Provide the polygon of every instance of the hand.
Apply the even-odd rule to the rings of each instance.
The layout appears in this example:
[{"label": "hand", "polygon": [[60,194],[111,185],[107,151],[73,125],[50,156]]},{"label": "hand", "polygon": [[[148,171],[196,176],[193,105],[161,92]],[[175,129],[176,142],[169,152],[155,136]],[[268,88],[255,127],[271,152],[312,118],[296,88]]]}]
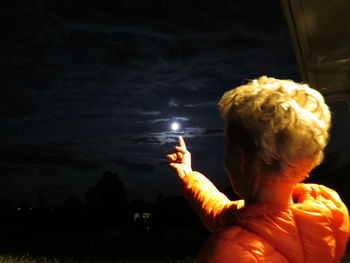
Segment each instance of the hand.
[{"label": "hand", "polygon": [[167,154],[168,162],[169,166],[173,168],[178,174],[179,177],[182,178],[188,174],[192,172],[191,161],[191,155],[189,151],[187,149],[184,140],[182,136],[179,136],[178,138],[179,144],[179,146],[175,146],[175,148],[176,152],[171,154]]}]

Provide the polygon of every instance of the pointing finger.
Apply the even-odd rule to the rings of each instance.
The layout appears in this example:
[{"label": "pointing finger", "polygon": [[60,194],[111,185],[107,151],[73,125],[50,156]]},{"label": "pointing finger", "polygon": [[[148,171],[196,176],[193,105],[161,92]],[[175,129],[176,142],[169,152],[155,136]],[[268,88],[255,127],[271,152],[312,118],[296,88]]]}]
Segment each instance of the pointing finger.
[{"label": "pointing finger", "polygon": [[180,147],[186,148],[186,145],[184,140],[182,136],[178,136],[178,139]]}]

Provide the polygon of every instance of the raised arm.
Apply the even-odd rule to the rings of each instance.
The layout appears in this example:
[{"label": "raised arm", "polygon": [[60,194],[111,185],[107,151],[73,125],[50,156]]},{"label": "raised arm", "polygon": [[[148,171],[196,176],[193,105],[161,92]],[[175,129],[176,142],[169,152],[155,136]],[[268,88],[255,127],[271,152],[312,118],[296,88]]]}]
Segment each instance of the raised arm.
[{"label": "raised arm", "polygon": [[170,154],[167,156],[169,165],[176,171],[182,183],[185,197],[196,212],[205,226],[211,231],[214,232],[222,227],[233,224],[235,217],[235,211],[244,206],[243,200],[235,201],[231,201],[214,186],[205,176],[200,173],[192,171],[191,162],[191,154],[187,149],[183,138],[179,135],[179,146],[175,146],[175,153]]}]

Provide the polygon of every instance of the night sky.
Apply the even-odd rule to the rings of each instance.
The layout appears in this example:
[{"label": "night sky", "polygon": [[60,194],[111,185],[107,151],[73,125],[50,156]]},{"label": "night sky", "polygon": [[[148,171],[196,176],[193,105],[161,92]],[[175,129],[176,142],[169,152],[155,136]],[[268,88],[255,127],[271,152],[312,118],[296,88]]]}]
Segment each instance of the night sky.
[{"label": "night sky", "polygon": [[[193,168],[203,172],[218,185],[229,185],[222,163],[223,149],[223,123],[220,118],[217,103],[223,92],[254,78],[264,75],[301,81],[287,27],[277,0],[252,1],[240,0],[193,1],[183,0],[131,0],[97,1],[23,0],[17,1],[5,0],[0,3],[0,26],[1,30],[0,53],[0,198],[5,198],[18,203],[24,200],[31,205],[41,193],[51,205],[64,201],[72,195],[83,199],[88,188],[94,186],[105,171],[116,171],[127,187],[129,199],[142,198],[151,202],[161,193],[166,196],[180,194],[177,176],[166,166],[165,157],[172,150],[178,135],[184,136],[193,157]],[[350,114],[346,112],[346,104],[331,104],[334,115],[333,136],[329,150],[340,152],[343,159],[347,159],[350,129]],[[169,128],[174,120],[180,124],[180,128],[176,133]]]}]

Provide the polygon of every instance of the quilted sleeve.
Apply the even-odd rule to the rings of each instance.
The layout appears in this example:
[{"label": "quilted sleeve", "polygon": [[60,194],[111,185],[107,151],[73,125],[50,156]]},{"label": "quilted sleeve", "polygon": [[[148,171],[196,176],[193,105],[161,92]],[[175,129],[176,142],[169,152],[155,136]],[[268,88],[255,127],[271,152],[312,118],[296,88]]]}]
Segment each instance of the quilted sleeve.
[{"label": "quilted sleeve", "polygon": [[223,227],[232,224],[235,218],[235,212],[244,206],[244,200],[232,201],[230,200],[215,187],[205,176],[198,172],[192,172],[182,179],[184,194],[188,201],[209,231],[214,232]]}]

